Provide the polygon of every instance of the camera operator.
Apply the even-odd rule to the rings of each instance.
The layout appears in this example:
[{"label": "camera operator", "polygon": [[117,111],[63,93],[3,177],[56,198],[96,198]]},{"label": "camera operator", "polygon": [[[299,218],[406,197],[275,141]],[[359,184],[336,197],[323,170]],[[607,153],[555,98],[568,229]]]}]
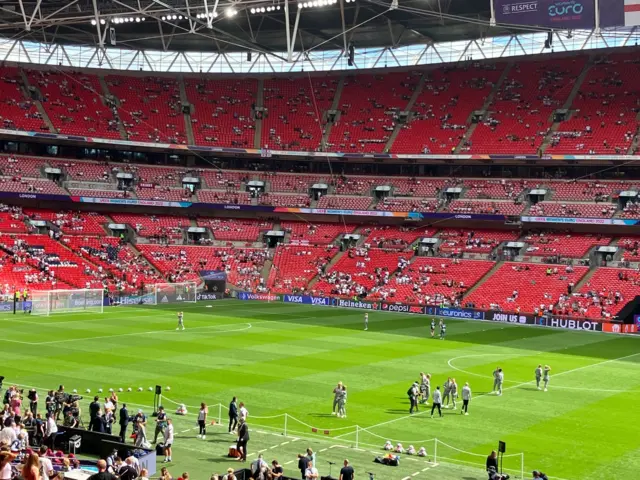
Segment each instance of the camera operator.
[{"label": "camera operator", "polygon": [[548,480],[548,479],[547,475],[539,471],[535,470],[534,472],[533,470],[533,479],[536,480]]},{"label": "camera operator", "polygon": [[65,427],[72,428],[78,428],[79,422],[77,418],[73,416],[72,412],[69,410],[65,413],[64,418],[63,424]]},{"label": "camera operator", "polygon": [[28,394],[27,396],[30,402],[29,404],[29,408],[33,415],[37,415],[38,401],[38,395],[36,389],[30,389]]},{"label": "camera operator", "polygon": [[45,399],[45,404],[46,410],[45,414],[47,413],[51,413],[55,412],[55,394],[53,390],[50,390],[47,395]]},{"label": "camera operator", "polygon": [[59,388],[55,394],[55,421],[59,421],[60,414],[62,414],[65,403],[67,403],[67,395],[64,390],[64,385],[60,385]]},{"label": "camera operator", "polygon": [[497,473],[496,468],[492,467],[488,470],[489,480],[509,480],[510,476],[507,474],[503,474]]}]

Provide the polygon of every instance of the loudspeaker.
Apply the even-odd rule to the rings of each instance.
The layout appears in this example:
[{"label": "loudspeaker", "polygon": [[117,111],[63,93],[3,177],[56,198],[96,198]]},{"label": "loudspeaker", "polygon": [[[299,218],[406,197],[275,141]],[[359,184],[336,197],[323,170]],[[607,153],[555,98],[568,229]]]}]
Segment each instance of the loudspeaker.
[{"label": "loudspeaker", "polygon": [[355,50],[353,45],[350,45],[348,48],[348,66],[353,66],[354,62],[354,54]]},{"label": "loudspeaker", "polygon": [[252,53],[253,52],[249,51],[247,53],[246,59],[247,57],[247,62],[251,62],[252,60]]},{"label": "loudspeaker", "polygon": [[506,451],[506,443],[502,441],[499,441],[498,451],[504,454]]},{"label": "loudspeaker", "polygon": [[162,392],[162,387],[160,385],[156,385],[155,389],[155,393],[156,395],[160,395]]}]

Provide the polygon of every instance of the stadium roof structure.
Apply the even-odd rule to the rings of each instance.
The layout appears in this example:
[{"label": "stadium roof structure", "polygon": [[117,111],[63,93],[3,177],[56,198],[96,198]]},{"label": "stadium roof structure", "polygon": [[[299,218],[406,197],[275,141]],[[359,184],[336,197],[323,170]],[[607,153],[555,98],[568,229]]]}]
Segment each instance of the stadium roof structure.
[{"label": "stadium roof structure", "polygon": [[314,49],[346,49],[350,44],[357,48],[388,47],[465,40],[514,33],[504,28],[489,27],[490,0],[314,0],[310,2],[293,0],[155,0],[3,0],[0,4],[0,36],[50,44],[108,46],[114,43],[121,47],[139,50],[219,52],[253,52],[280,55],[284,52]]}]

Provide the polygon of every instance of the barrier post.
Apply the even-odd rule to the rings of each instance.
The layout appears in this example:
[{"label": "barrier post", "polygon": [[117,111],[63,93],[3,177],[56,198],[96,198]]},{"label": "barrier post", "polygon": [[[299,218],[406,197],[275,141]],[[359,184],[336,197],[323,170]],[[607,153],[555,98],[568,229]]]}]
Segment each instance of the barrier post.
[{"label": "barrier post", "polygon": [[287,431],[288,415],[289,414],[285,413],[284,418],[284,436],[287,436]]},{"label": "barrier post", "polygon": [[437,463],[437,448],[438,440],[436,437],[434,445],[434,463]]},{"label": "barrier post", "polygon": [[360,426],[356,425],[356,435],[355,448],[358,448],[359,446],[359,427]]},{"label": "barrier post", "polygon": [[521,479],[524,479],[524,453],[521,453]]},{"label": "barrier post", "polygon": [[218,405],[218,424],[219,424],[223,423],[221,421],[222,405],[220,402]]}]

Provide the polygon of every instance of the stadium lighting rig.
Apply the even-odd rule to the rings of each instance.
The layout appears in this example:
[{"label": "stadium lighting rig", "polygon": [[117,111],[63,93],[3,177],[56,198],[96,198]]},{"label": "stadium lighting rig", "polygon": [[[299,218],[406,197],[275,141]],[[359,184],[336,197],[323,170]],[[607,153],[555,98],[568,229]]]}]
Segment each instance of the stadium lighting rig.
[{"label": "stadium lighting rig", "polygon": [[264,6],[252,8],[249,10],[251,14],[257,14],[268,13],[281,10],[281,6],[279,5],[267,5],[269,6]]},{"label": "stadium lighting rig", "polygon": [[[299,9],[304,9],[322,7],[337,4],[337,0],[315,0],[307,2],[298,2],[297,5]],[[348,4],[355,0],[345,0]]]},{"label": "stadium lighting rig", "polygon": [[[109,17],[108,21],[113,24],[136,23],[138,23],[146,21],[146,17],[135,16],[137,17]],[[100,25],[105,25],[108,19],[102,18],[99,21]],[[98,25],[96,19],[92,19],[90,22],[92,26]]]}]

